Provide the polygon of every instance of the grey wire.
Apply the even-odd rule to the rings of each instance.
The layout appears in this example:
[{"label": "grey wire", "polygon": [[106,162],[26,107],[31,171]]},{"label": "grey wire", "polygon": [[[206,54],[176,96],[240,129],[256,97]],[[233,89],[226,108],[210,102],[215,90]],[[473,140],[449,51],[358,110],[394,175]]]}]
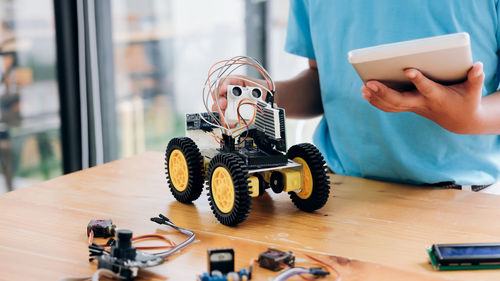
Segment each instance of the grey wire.
[{"label": "grey wire", "polygon": [[119,275],[108,269],[100,268],[102,269],[99,269],[94,273],[92,277],[92,281],[99,281],[101,275],[105,277],[112,278],[116,278],[125,279],[119,276]]},{"label": "grey wire", "polygon": [[[244,63],[239,62],[235,62],[234,60],[243,58],[243,56],[237,56],[239,57],[232,58],[225,62],[224,65],[218,67],[210,73],[206,80],[205,85],[203,88],[203,95],[204,95],[207,83],[208,83],[211,77],[214,73],[218,71],[219,72],[217,76],[217,78],[219,78],[233,65],[237,63],[243,65]],[[207,106],[209,96],[207,94],[207,100],[203,99],[205,103],[205,109],[206,107],[208,113],[211,114],[211,110],[208,109],[208,104]],[[211,83],[211,87],[215,89],[215,85],[219,79],[216,79],[215,81]],[[216,104],[219,110],[221,109],[218,105],[218,99],[217,101],[218,96],[216,96]],[[219,87],[217,87],[218,91]],[[214,117],[213,114],[212,117]]]},{"label": "grey wire", "polygon": [[100,277],[116,278],[123,279],[125,279],[112,271],[108,269],[101,268],[94,272],[95,273],[91,276],[77,277],[66,277],[58,280],[61,281],[99,281]]},{"label": "grey wire", "polygon": [[[210,83],[211,88],[216,88],[216,92],[218,93],[220,83],[218,83],[221,79],[222,75],[229,70],[232,66],[237,65],[239,65],[232,70],[232,71],[225,76],[222,80],[227,78],[229,76],[237,69],[243,66],[248,65],[246,64],[241,62],[229,61],[223,65],[218,67],[208,76],[204,86],[203,89],[203,97],[204,105],[208,113],[215,119],[211,111],[208,107],[208,104],[209,96],[208,94],[205,100],[205,93],[207,84],[209,81],[211,77],[215,72],[219,71],[219,73],[216,78],[211,84]],[[221,110],[219,106],[218,99],[218,95],[216,95],[215,98],[215,103],[219,111],[220,110]],[[231,59],[229,60],[235,60],[233,59],[235,58]],[[221,125],[222,126],[223,125],[219,123],[219,125]],[[216,85],[217,83],[217,87],[215,87]]]},{"label": "grey wire", "polygon": [[[206,81],[202,92],[204,105],[207,112],[213,119],[217,121],[218,125],[218,126],[209,122],[200,114],[201,118],[205,121],[212,125],[220,128],[224,130],[228,129],[224,127],[222,127],[222,125],[212,113],[212,112],[208,107],[209,94],[205,97],[205,95],[206,87],[209,80],[212,75],[217,71],[219,71],[219,74],[215,80],[210,84],[211,88],[216,88],[218,93],[219,88],[217,85],[217,89],[215,86],[222,76],[230,67],[236,63],[243,65],[245,65],[245,64],[238,62],[232,62],[230,65],[228,61],[225,64],[215,69],[209,76]],[[218,101],[218,95],[216,95],[215,98],[216,99],[215,104],[220,112],[221,110]],[[220,116],[220,118],[225,118],[222,116]],[[224,69],[223,73],[221,70]],[[230,75],[229,73],[226,77]],[[239,68],[240,66],[236,67]]]},{"label": "grey wire", "polygon": [[[219,128],[222,130],[226,130],[229,129],[222,126],[222,125],[216,117],[212,114],[212,110],[209,109],[208,106],[209,95],[208,94],[205,100],[205,94],[207,85],[209,82],[210,78],[215,72],[219,71],[219,73],[217,77],[210,85],[211,88],[215,88],[215,84],[221,79],[219,79],[234,63],[233,61],[230,65],[228,60],[224,65],[220,66],[214,70],[209,74],[202,90],[202,97],[204,105],[205,108],[207,112],[218,124],[219,125],[216,125],[212,123],[207,121],[201,114],[199,114],[202,119],[209,124]],[[221,109],[218,102],[218,95],[216,95],[215,98],[215,105],[220,113]],[[224,118],[224,116],[220,116],[220,118]],[[217,87],[217,93],[219,88],[220,87]],[[221,72],[223,68],[224,70],[225,71]]]},{"label": "grey wire", "polygon": [[304,274],[310,273],[310,270],[303,268],[291,268],[283,272],[274,278],[272,281],[283,281],[288,279],[295,275]]},{"label": "grey wire", "polygon": [[[275,84],[271,77],[259,61],[254,58],[246,56],[237,56],[232,58],[227,61],[222,65],[213,70],[209,74],[202,90],[202,98],[205,108],[207,112],[217,123],[217,125],[207,121],[201,114],[199,114],[202,119],[208,123],[223,130],[229,131],[231,129],[223,126],[216,117],[212,113],[212,111],[208,107],[209,94],[205,97],[206,88],[209,84],[211,88],[215,88],[217,92],[219,91],[220,81],[226,79],[232,73],[236,70],[242,66],[248,66],[248,63],[240,62],[234,60],[245,60],[248,62],[252,62],[258,70],[261,70],[264,74],[263,76],[270,81],[272,91],[266,88],[266,91],[274,95]],[[220,107],[218,103],[218,97],[216,94],[215,99],[215,104],[219,112],[221,111]],[[241,79],[251,83],[257,84],[253,81],[243,78]],[[215,80],[211,81],[212,76],[217,73]],[[231,71],[224,77],[222,76],[229,70]],[[225,116],[220,116],[221,120]],[[230,68],[236,65],[233,69]]]},{"label": "grey wire", "polygon": [[[219,71],[219,75],[217,75],[217,79],[213,80],[211,86],[216,89],[216,92],[219,92],[220,88],[219,88],[221,83],[219,81],[223,81],[235,71],[239,68],[248,64],[238,62],[234,62],[222,71]],[[210,116],[216,120],[217,119],[208,108],[208,101],[209,95],[205,99],[205,94],[206,84],[203,93],[203,99],[205,108]],[[241,77],[240,79],[260,87],[267,91],[268,93],[272,93],[271,90],[264,86],[260,85],[254,81]],[[205,119],[201,114],[199,114],[202,119],[206,122],[210,124],[223,130],[229,131],[230,129],[221,126],[221,124],[217,121],[218,124],[214,124]],[[236,65],[238,65],[232,69],[226,77],[221,77],[230,67]],[[222,66],[215,69],[213,73],[215,73],[217,70],[221,70],[228,65],[226,64]],[[215,98],[215,102],[219,107],[218,99],[218,95]],[[214,85],[218,82],[217,89]],[[220,107],[217,108],[220,110]],[[233,132],[230,133],[233,134]]]},{"label": "grey wire", "polygon": [[183,228],[176,226],[174,223],[170,222],[165,222],[164,224],[173,228],[185,235],[189,236],[186,240],[175,246],[171,249],[167,251],[158,253],[156,254],[155,255],[164,259],[165,259],[179,251],[193,242],[195,238],[195,235],[193,231]]}]

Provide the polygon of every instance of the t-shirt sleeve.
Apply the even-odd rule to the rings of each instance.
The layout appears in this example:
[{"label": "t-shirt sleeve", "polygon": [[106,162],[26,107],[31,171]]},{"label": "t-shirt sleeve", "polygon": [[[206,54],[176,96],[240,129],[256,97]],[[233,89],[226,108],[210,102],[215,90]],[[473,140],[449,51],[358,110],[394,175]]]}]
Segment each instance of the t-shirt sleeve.
[{"label": "t-shirt sleeve", "polygon": [[[497,27],[496,31],[497,51],[497,56],[500,58],[500,4],[498,0],[496,2],[496,3]],[[500,59],[499,61],[497,67],[497,83],[498,83],[497,87],[497,91],[500,90]]]},{"label": "t-shirt sleeve", "polygon": [[309,6],[308,0],[290,0],[290,7],[288,20],[287,33],[285,47],[285,51],[289,52],[289,53],[315,60],[315,57],[310,27]]}]

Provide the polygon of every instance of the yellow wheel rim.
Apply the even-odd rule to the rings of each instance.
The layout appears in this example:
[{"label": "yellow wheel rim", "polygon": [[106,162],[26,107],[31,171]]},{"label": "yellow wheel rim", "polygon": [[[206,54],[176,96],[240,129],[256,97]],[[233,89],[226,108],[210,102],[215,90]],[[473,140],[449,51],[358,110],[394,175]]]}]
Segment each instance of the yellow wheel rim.
[{"label": "yellow wheel rim", "polygon": [[214,171],[212,175],[211,182],[211,189],[213,198],[216,205],[219,210],[224,213],[229,213],[233,208],[235,199],[235,195],[234,186],[231,176],[229,172],[226,168],[222,167],[217,167]]},{"label": "yellow wheel rim", "polygon": [[307,199],[311,196],[313,189],[313,180],[311,172],[309,167],[307,163],[303,158],[299,157],[296,157],[292,159],[294,161],[302,164],[302,177],[303,181],[302,188],[300,192],[296,193],[299,198],[303,199]]},{"label": "yellow wheel rim", "polygon": [[170,178],[175,189],[180,192],[184,191],[187,188],[189,176],[189,173],[186,160],[183,153],[178,149],[176,149],[171,152],[169,159],[169,167],[168,171],[169,171]]}]

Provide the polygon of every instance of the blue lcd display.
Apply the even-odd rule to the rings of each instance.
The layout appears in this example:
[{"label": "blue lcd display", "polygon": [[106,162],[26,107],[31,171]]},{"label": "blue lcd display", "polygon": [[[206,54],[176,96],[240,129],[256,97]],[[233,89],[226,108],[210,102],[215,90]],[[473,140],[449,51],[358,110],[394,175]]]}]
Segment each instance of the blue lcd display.
[{"label": "blue lcd display", "polygon": [[440,246],[439,251],[442,257],[445,258],[453,257],[472,256],[480,257],[481,256],[500,256],[500,246],[491,246],[469,247],[454,247]]}]

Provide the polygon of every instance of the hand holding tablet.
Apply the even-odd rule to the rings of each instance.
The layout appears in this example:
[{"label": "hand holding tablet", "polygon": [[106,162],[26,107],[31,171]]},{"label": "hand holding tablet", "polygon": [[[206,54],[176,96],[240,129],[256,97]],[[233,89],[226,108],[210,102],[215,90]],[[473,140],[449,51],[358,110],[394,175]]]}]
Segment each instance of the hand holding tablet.
[{"label": "hand holding tablet", "polygon": [[365,84],[370,80],[376,80],[383,83],[390,88],[401,91],[410,89],[414,87],[410,80],[404,75],[404,70],[410,68],[418,69],[428,78],[441,84],[448,85],[465,81],[467,76],[467,72],[472,68],[472,61],[469,34],[464,32],[395,43],[353,50],[348,53],[348,59],[355,69]]},{"label": "hand holding tablet", "polygon": [[398,43],[357,50],[350,52],[349,59],[358,72],[365,84],[361,89],[364,98],[373,106],[385,112],[412,112],[433,121],[448,131],[460,134],[483,134],[496,132],[495,128],[485,116],[489,116],[492,107],[482,106],[482,91],[484,79],[483,65],[479,62],[473,65],[470,48],[469,37],[466,33],[462,33]]}]

